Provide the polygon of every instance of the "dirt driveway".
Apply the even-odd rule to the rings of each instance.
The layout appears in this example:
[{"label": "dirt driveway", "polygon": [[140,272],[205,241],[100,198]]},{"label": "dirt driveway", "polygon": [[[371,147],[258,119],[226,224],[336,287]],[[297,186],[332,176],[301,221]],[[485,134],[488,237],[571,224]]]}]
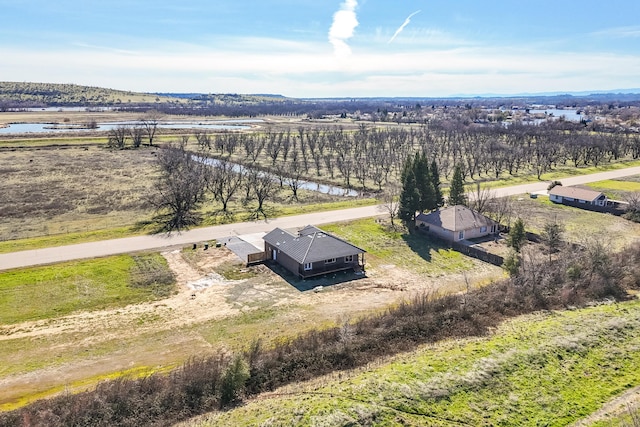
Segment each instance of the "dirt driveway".
[{"label": "dirt driveway", "polygon": [[[0,365],[4,365],[4,371],[0,369],[0,409],[7,408],[28,396],[45,395],[65,390],[81,390],[102,379],[123,371],[139,372],[164,366],[174,366],[195,355],[206,354],[214,348],[246,345],[247,338],[258,331],[266,339],[299,332],[323,324],[346,321],[364,313],[376,310],[420,292],[456,292],[465,286],[465,280],[472,284],[482,284],[503,274],[500,269],[480,263],[471,272],[435,278],[423,277],[389,264],[368,270],[366,277],[324,288],[319,292],[301,292],[266,266],[260,265],[246,269],[232,252],[223,247],[194,253],[190,251],[172,250],[163,253],[178,279],[179,292],[161,301],[132,305],[123,308],[80,313],[59,318],[0,327],[0,346],[15,347],[18,352],[0,355]],[[254,323],[233,320],[265,311],[272,314],[257,327]],[[248,277],[238,280],[226,280],[219,272],[232,267]],[[24,365],[24,360],[37,360],[33,367]]]}]

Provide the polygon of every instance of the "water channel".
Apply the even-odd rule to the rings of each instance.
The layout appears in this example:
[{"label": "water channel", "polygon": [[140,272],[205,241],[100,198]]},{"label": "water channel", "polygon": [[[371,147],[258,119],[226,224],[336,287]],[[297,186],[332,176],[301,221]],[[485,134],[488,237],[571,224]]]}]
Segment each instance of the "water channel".
[{"label": "water channel", "polygon": [[[128,126],[130,127],[142,125],[137,121],[125,121],[123,122],[117,122],[99,123],[95,129],[88,129],[85,127],[73,127],[73,125],[44,123],[21,123],[9,124],[8,127],[0,127],[0,135],[27,133],[49,133],[93,131],[109,131],[121,126]],[[173,129],[204,129],[227,130],[245,130],[251,128],[250,124],[263,122],[259,119],[231,119],[233,120],[217,121],[187,122],[158,122],[158,128]]]},{"label": "water channel", "polygon": [[[358,191],[351,189],[309,181],[300,181],[298,188],[306,190],[319,192],[325,194],[337,196],[356,197],[359,195]],[[214,167],[220,166],[221,161],[218,159],[206,157],[194,156],[194,159],[207,165]],[[239,173],[243,173],[249,171],[250,169],[240,164],[229,162],[234,172]],[[280,179],[276,175],[266,172],[260,172],[262,176],[270,176],[275,181]]]}]

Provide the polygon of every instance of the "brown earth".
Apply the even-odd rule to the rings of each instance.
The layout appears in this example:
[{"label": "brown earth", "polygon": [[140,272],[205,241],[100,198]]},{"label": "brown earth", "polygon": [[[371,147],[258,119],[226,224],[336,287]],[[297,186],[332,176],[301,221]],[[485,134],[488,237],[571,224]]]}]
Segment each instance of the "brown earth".
[{"label": "brown earth", "polygon": [[[22,399],[67,390],[83,390],[102,379],[122,371],[147,372],[173,366],[191,357],[205,354],[215,348],[245,347],[255,333],[268,340],[283,335],[292,335],[319,325],[340,323],[368,312],[378,310],[420,292],[458,292],[468,285],[477,286],[502,275],[501,269],[478,262],[471,272],[436,278],[426,278],[392,265],[383,265],[367,271],[367,277],[325,288],[319,292],[300,292],[264,265],[244,269],[233,253],[222,247],[206,251],[170,251],[163,254],[177,276],[178,290],[173,296],[160,301],[127,306],[123,308],[80,313],[59,318],[0,327],[0,343],[11,345],[43,343],[24,354],[16,354],[13,363],[21,365],[23,358],[43,358],[41,366],[20,368],[14,373],[0,376],[0,408],[11,408]],[[263,320],[255,331],[238,319],[261,308],[275,311],[274,317]],[[230,266],[245,272],[251,277],[240,280],[227,280],[216,272]],[[237,330],[237,337],[217,333],[224,328]]]}]

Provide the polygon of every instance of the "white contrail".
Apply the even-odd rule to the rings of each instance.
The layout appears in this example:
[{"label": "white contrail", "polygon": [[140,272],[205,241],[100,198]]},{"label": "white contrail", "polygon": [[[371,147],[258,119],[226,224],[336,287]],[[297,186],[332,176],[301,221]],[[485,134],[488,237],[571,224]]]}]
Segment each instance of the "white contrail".
[{"label": "white contrail", "polygon": [[404,29],[410,22],[412,17],[421,12],[421,10],[417,10],[419,11],[414,12],[407,17],[403,23],[396,31],[392,37],[391,37],[387,43],[388,44],[392,43],[395,39]]},{"label": "white contrail", "polygon": [[346,41],[353,36],[355,28],[358,26],[358,22],[355,10],[357,6],[357,0],[345,0],[341,5],[339,10],[333,15],[333,22],[328,35],[330,43],[333,45],[335,53],[339,56],[346,56],[350,54],[351,50]]}]

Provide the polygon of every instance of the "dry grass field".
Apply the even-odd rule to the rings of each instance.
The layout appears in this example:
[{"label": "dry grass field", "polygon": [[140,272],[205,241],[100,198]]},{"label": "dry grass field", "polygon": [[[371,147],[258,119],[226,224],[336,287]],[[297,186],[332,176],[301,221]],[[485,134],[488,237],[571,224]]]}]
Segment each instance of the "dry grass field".
[{"label": "dry grass field", "polygon": [[152,149],[132,151],[110,151],[100,147],[61,148],[9,150],[0,151],[0,191],[2,202],[0,206],[0,217],[4,218],[0,226],[0,241],[132,225],[138,221],[148,219],[150,208],[145,196],[152,187],[156,172],[154,164],[155,155]]}]

